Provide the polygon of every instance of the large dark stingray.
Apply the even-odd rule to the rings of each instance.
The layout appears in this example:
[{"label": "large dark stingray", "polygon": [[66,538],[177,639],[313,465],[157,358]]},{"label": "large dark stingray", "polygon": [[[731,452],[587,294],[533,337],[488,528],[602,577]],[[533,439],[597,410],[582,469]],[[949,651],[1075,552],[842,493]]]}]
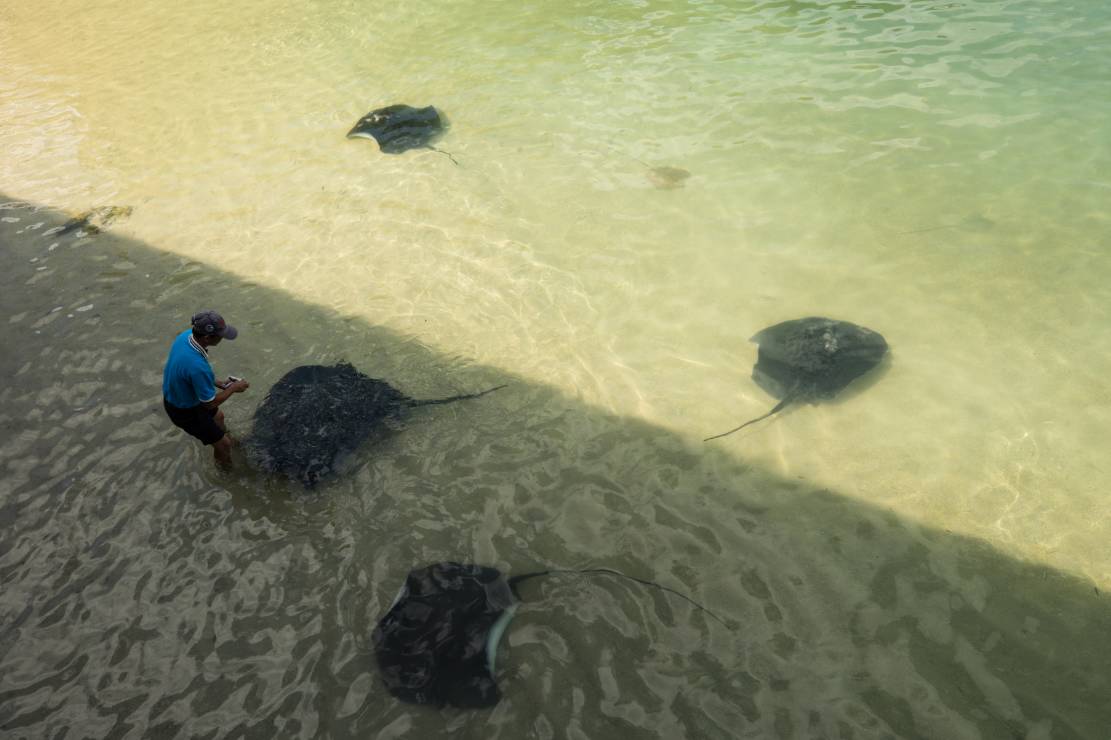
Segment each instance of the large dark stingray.
[{"label": "large dark stingray", "polygon": [[406,396],[385,381],[369,377],[345,362],[333,366],[311,365],[295,367],[275,383],[255,413],[253,433],[244,443],[248,455],[257,466],[268,472],[280,473],[299,481],[310,488],[336,470],[338,460],[358,447],[375,429],[399,423],[408,409],[479,397],[502,387],[498,386],[479,393],[459,395],[439,399],[415,400]]},{"label": "large dark stingray", "polygon": [[500,700],[501,694],[493,675],[497,646],[520,602],[517,588],[524,580],[550,574],[568,573],[607,574],[622,577],[678,595],[723,624],[722,620],[704,607],[670,588],[603,568],[580,570],[552,570],[530,573],[507,578],[495,568],[455,562],[440,562],[410,572],[393,603],[374,628],[372,639],[381,675],[388,691],[399,700],[410,703],[469,708],[491,707]]},{"label": "large dark stingray", "polygon": [[758,385],[774,397],[782,399],[770,412],[724,433],[709,437],[707,441],[728,435],[778,412],[794,401],[815,401],[831,399],[854,380],[879,364],[888,349],[885,339],[877,332],[848,322],[819,317],[811,317],[783,322],[760,331],[750,339],[759,345],[757,362],[753,370],[753,378]]},{"label": "large dark stingray", "polygon": [[397,154],[416,148],[427,148],[444,154],[454,159],[449,153],[435,148],[430,143],[444,131],[443,120],[435,107],[414,108],[403,104],[397,104],[374,110],[363,116],[347,134],[347,138],[364,138],[376,140],[382,153]]}]

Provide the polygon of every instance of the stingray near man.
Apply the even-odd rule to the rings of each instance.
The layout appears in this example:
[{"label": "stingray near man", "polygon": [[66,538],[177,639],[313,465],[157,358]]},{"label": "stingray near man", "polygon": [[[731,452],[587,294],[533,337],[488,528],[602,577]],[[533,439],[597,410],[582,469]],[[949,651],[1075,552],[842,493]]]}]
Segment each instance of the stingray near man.
[{"label": "stingray near man", "polygon": [[495,568],[455,562],[439,562],[410,572],[393,603],[371,633],[381,677],[388,691],[399,700],[409,703],[466,708],[493,707],[502,697],[494,676],[497,646],[521,601],[517,588],[525,580],[553,574],[603,574],[621,577],[675,594],[724,625],[720,617],[677,591],[661,585],[604,568],[538,571],[508,578]]},{"label": "stingray near man", "polygon": [[369,377],[346,362],[332,366],[308,365],[293,368],[274,384],[254,415],[254,428],[244,444],[249,459],[263,471],[282,474],[300,482],[308,489],[341,468],[341,461],[378,429],[398,426],[409,409],[477,398],[505,386],[501,385],[481,392],[426,400],[416,400],[408,397],[385,381]]},{"label": "stingray near man", "polygon": [[361,118],[347,134],[346,138],[360,138],[373,139],[378,143],[380,151],[389,154],[399,154],[412,149],[425,148],[441,153],[451,158],[454,163],[459,164],[450,153],[432,146],[432,142],[442,134],[445,128],[443,120],[438,110],[433,106],[417,108],[402,104],[397,104],[373,110]]},{"label": "stingray near man", "polygon": [[782,322],[759,332],[750,339],[758,344],[758,359],[751,375],[757,384],[771,395],[781,400],[770,412],[723,433],[706,438],[707,441],[726,436],[773,415],[795,402],[813,402],[832,399],[852,382],[878,365],[886,354],[888,346],[883,336],[873,330],[848,322],[819,317],[811,317]]}]

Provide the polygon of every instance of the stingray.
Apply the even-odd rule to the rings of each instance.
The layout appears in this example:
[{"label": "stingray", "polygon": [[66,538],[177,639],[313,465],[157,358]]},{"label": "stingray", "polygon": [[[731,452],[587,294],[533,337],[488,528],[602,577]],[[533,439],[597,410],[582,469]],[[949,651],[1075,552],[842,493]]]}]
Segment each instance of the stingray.
[{"label": "stingray", "polygon": [[347,138],[359,138],[374,139],[383,153],[399,154],[414,148],[427,148],[446,155],[458,164],[450,153],[433,147],[430,143],[443,133],[444,126],[441,116],[434,106],[415,108],[401,103],[374,110],[363,116],[347,134]]},{"label": "stingray", "polygon": [[498,386],[481,392],[427,400],[410,399],[385,381],[367,376],[346,362],[332,366],[310,365],[295,367],[275,383],[255,413],[253,433],[244,443],[249,458],[263,471],[284,474],[311,489],[323,478],[336,471],[343,457],[352,452],[377,429],[399,425],[409,409],[479,397],[505,386]]},{"label": "stingray", "polygon": [[406,703],[467,708],[493,707],[502,697],[494,677],[497,646],[520,603],[518,587],[524,580],[552,574],[606,574],[622,577],[675,594],[723,624],[719,617],[682,594],[664,586],[604,568],[577,570],[546,570],[507,578],[495,568],[455,562],[440,562],[410,572],[393,603],[371,634],[381,677],[390,694]]},{"label": "stingray", "polygon": [[683,187],[684,181],[691,177],[691,173],[687,170],[680,168],[668,166],[662,166],[658,167],[651,167],[646,174],[647,179],[655,188],[667,190],[676,189]]},{"label": "stingray", "polygon": [[90,210],[70,219],[60,227],[46,233],[61,236],[72,232],[79,231],[86,235],[95,235],[118,219],[125,219],[131,215],[133,209],[129,206],[102,206]]},{"label": "stingray", "polygon": [[772,396],[782,400],[769,412],[726,432],[706,438],[707,441],[728,435],[775,414],[796,401],[814,402],[831,399],[857,378],[872,369],[881,362],[888,348],[885,340],[878,332],[847,322],[818,317],[786,321],[759,331],[751,340],[758,344],[758,359],[752,375],[757,384]]}]

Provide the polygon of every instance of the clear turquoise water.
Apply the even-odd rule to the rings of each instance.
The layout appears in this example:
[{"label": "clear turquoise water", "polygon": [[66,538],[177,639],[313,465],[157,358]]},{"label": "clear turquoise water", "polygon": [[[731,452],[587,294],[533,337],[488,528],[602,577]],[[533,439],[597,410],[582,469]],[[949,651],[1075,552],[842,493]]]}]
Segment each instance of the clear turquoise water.
[{"label": "clear turquoise water", "polygon": [[[984,2],[439,4],[377,8],[354,2],[210,4],[172,7],[60,1],[0,7],[0,235],[7,266],[0,292],[4,378],[0,464],[0,729],[15,737],[756,737],[1099,738],[1107,726],[1109,527],[1099,515],[1108,481],[1103,442],[1111,420],[1111,267],[1107,244],[1111,162],[1111,11],[1101,3]],[[194,309],[214,304],[245,332],[215,354],[216,370],[249,376],[253,390],[226,407],[234,431],[245,432],[266,388],[292,365],[344,359],[420,398],[508,381],[511,387],[473,406],[435,410],[359,453],[347,474],[313,497],[245,469],[223,477],[159,415],[159,375],[166,344]],[[505,700],[489,714],[423,710],[396,704],[380,687],[366,636],[409,568],[446,557],[489,563],[511,572],[544,567],[615,567],[687,592],[736,624],[729,631],[676,603],[624,584],[554,580],[535,590],[510,627],[498,664]],[[748,379],[760,327],[817,313],[877,328],[894,347],[891,365],[837,403],[798,408],[713,445],[700,439],[767,411],[772,401]],[[395,102],[438,105],[452,123],[441,143],[461,164],[430,152],[392,157],[342,135],[368,109]],[[132,215],[89,239],[47,234],[70,214],[103,205],[132,205]],[[692,173],[677,189],[657,189],[649,170],[668,165]]]}]

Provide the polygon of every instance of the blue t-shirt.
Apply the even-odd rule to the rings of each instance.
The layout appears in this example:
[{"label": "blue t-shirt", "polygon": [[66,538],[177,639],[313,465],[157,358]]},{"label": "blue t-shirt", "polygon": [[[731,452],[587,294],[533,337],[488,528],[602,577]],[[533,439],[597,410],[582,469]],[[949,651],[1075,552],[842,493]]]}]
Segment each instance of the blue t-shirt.
[{"label": "blue t-shirt", "polygon": [[216,395],[215,376],[208,359],[206,350],[192,338],[192,330],[188,329],[176,337],[170,349],[164,370],[163,381],[163,395],[170,404],[178,408],[190,408],[214,399]]}]

